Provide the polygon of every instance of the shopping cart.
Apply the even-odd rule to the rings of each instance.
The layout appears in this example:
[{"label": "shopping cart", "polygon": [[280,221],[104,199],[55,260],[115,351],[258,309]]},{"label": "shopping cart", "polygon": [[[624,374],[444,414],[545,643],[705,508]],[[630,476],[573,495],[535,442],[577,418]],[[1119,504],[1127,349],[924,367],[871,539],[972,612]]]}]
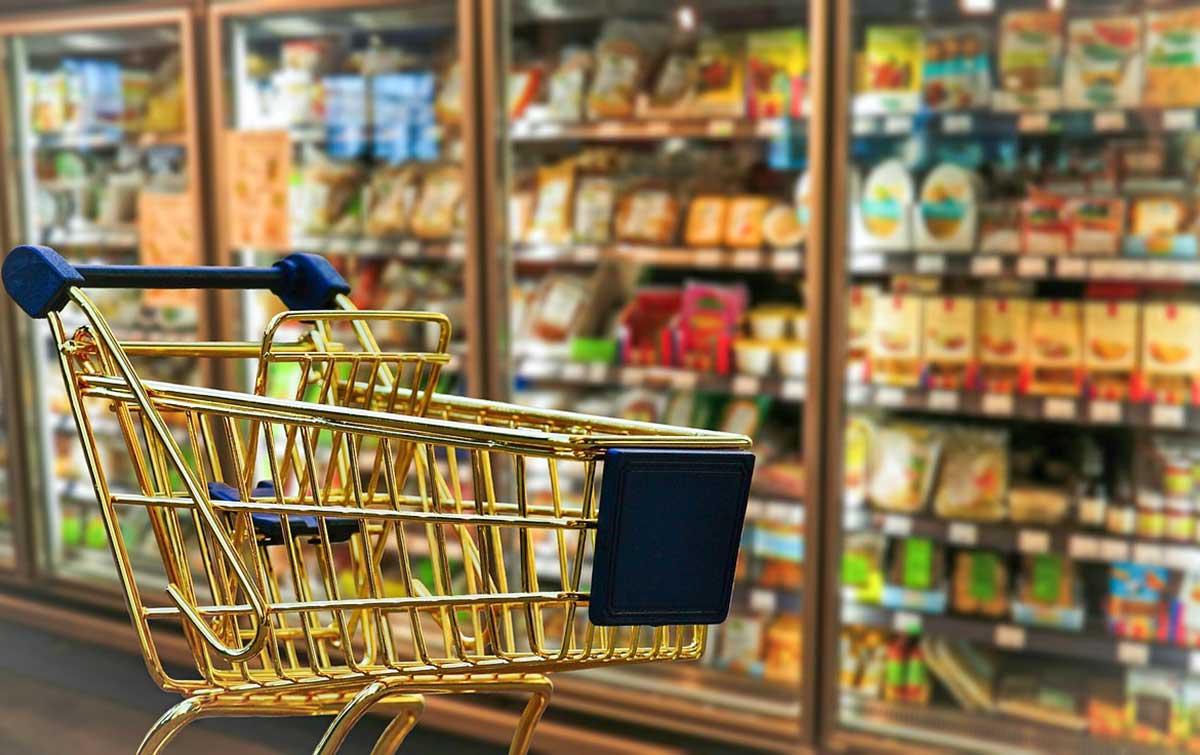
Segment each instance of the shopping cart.
[{"label": "shopping cart", "polygon": [[[270,268],[168,268],[73,266],[48,247],[20,246],[3,264],[4,287],[29,316],[48,320],[130,615],[152,677],[163,689],[187,696],[149,731],[138,752],[157,753],[189,722],[205,716],[336,715],[315,752],[334,753],[357,721],[373,707],[394,716],[372,752],[394,753],[422,711],[424,693],[530,692],[509,751],[524,754],[551,694],[550,671],[701,657],[708,625],[726,618],[753,462],[744,436],[544,410],[436,394],[437,381],[448,361],[449,323],[440,314],[355,311],[345,282],[321,256],[293,254]],[[156,343],[118,340],[83,288],[270,289],[290,308],[270,321],[261,342]],[[169,356],[254,362],[253,393],[142,380],[134,363]],[[155,638],[169,622],[182,627],[198,673],[177,679],[162,666]],[[133,568],[125,525],[136,515],[147,517],[163,572],[157,579]],[[119,426],[137,485],[121,490],[94,432],[98,423]],[[374,336],[378,328],[416,327],[430,348],[388,350]]]}]

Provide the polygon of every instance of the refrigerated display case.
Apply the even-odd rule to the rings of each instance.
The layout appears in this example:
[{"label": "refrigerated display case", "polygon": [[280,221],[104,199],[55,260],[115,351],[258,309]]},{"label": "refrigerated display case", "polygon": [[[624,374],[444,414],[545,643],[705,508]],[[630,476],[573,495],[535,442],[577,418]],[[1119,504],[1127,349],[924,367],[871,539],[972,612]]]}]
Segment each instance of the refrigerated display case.
[{"label": "refrigerated display case", "polygon": [[[192,22],[189,9],[90,8],[88,15],[56,13],[0,18],[0,32],[5,50],[5,119],[10,245],[30,242],[52,245],[73,261],[118,264],[198,264],[203,254],[200,217]],[[116,589],[116,576],[94,493],[77,450],[78,444],[47,331],[21,317],[17,350],[33,356],[13,366],[20,385],[8,389],[31,400],[19,408],[25,413],[26,443],[38,473],[29,490],[42,491],[30,509],[30,531],[40,534],[40,566],[52,582],[73,583],[85,594],[105,594]],[[202,332],[199,297],[158,292],[116,292],[100,298],[120,337],[130,339],[182,338]],[[159,576],[162,572],[145,512],[129,511],[124,527],[137,569]],[[134,488],[128,450],[113,423],[95,426],[102,454],[125,462],[111,481],[115,489]],[[158,360],[141,365],[148,377],[184,381],[197,380],[198,368],[186,360]]]},{"label": "refrigerated display case", "polygon": [[825,489],[825,504],[842,512],[824,531],[835,536],[822,622],[838,629],[822,638],[834,664],[824,670],[832,737],[869,737],[973,751],[1180,751],[1200,743],[1196,574],[1200,568],[1196,385],[1200,299],[1196,216],[1199,8],[1185,3],[857,2],[838,8],[830,27],[843,54],[834,57],[829,165],[821,173],[837,193],[827,201],[826,269],[837,364],[829,367],[826,399],[841,401],[829,417],[843,452]]},{"label": "refrigerated display case", "polygon": [[[802,590],[805,580],[804,458],[800,437],[807,359],[807,317],[801,292],[806,228],[806,129],[809,71],[806,3],[764,1],[648,5],[630,2],[500,2],[482,24],[484,40],[496,40],[485,84],[496,93],[494,119],[499,133],[500,253],[484,270],[502,327],[496,337],[501,350],[493,370],[509,378],[502,390],[521,403],[742,432],[754,436],[758,458],[731,619],[713,630],[712,650],[697,667],[588,672],[558,682],[564,705],[595,706],[600,699],[620,717],[654,716],[660,724],[722,740],[791,751],[801,733]],[[543,485],[580,486],[582,480],[546,480]]]},{"label": "refrigerated display case", "polygon": [[[208,31],[212,137],[215,143],[214,208],[218,219],[217,256],[227,264],[269,264],[291,252],[315,252],[329,256],[351,284],[354,303],[362,309],[429,310],[445,313],[453,320],[452,361],[443,374],[440,390],[480,393],[467,379],[467,366],[483,356],[471,347],[480,337],[470,305],[476,300],[473,254],[467,241],[468,202],[473,195],[464,172],[463,124],[470,114],[461,81],[459,5],[441,2],[394,3],[371,0],[284,3],[268,0],[214,4],[209,10]],[[230,336],[256,340],[278,305],[267,296],[251,294],[221,311],[241,313],[229,321]],[[396,333],[384,347],[427,351],[436,333]]]}]

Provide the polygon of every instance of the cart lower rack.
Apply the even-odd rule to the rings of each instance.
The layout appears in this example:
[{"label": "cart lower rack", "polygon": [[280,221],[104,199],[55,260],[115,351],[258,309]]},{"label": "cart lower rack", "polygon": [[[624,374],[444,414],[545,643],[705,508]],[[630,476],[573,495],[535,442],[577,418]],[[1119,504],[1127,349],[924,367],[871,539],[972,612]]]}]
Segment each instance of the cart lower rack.
[{"label": "cart lower rack", "polygon": [[[22,246],[9,253],[2,270],[6,290],[30,316],[49,320],[68,394],[131,616],[151,674],[161,687],[187,696],[148,733],[139,753],[157,753],[188,723],[202,716],[336,715],[315,753],[335,753],[354,723],[372,708],[394,716],[373,752],[393,753],[419,718],[425,693],[530,692],[509,752],[525,753],[551,692],[548,672],[598,666],[700,658],[709,624],[725,620],[754,459],[743,436],[542,410],[436,394],[451,326],[440,314],[355,311],[341,276],[319,256],[292,255],[271,268],[73,267],[48,247]],[[269,288],[291,309],[271,320],[260,343],[122,343],[84,292],[85,287]],[[254,360],[253,393],[142,380],[135,361],[178,356]],[[156,653],[155,634],[171,623],[183,628],[197,671],[186,679],[169,676]],[[157,578],[133,570],[123,528],[138,516],[149,523],[163,569]],[[92,431],[98,421],[115,421],[121,430],[136,484],[121,488]],[[389,338],[415,328],[427,348],[391,348]],[[69,333],[67,313],[80,324]]]}]

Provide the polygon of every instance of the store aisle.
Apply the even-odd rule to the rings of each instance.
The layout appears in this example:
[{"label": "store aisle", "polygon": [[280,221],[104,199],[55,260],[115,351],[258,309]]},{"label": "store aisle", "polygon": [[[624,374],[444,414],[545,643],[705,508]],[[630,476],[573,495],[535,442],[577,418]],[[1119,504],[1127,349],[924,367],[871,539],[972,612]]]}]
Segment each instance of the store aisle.
[{"label": "store aisle", "polygon": [[[112,755],[132,752],[148,728],[178,698],[162,692],[151,682],[139,658],[106,648],[87,645],[18,624],[0,621],[0,753],[30,755]],[[200,722],[188,728],[168,749],[169,755],[277,755],[310,752],[330,719],[232,719]],[[495,755],[504,749],[432,730],[416,730],[408,739],[402,753],[450,755]],[[383,725],[382,720],[367,719],[358,726],[342,750],[347,753],[367,753]]]}]

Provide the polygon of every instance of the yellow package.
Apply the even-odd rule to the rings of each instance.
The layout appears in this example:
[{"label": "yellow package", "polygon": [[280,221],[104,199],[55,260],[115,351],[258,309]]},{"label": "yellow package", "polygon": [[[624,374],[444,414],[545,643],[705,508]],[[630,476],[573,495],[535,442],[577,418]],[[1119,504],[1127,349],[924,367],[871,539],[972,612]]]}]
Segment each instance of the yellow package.
[{"label": "yellow package", "polygon": [[685,244],[694,247],[711,247],[721,245],[724,236],[729,199],[718,195],[702,195],[693,199],[689,207],[685,230]]},{"label": "yellow package", "polygon": [[806,94],[809,62],[807,33],[803,28],[790,29],[775,29],[751,32],[747,39],[749,117],[757,118],[800,117],[803,113],[803,99]]},{"label": "yellow package", "polygon": [[865,46],[866,70],[866,90],[873,92],[916,92],[920,90],[923,59],[923,38],[921,28],[914,26],[872,26],[867,28]]},{"label": "yellow package", "polygon": [[764,219],[770,203],[766,197],[745,195],[736,197],[730,201],[727,215],[725,231],[725,244],[732,248],[758,248],[762,246],[764,238]]},{"label": "yellow package", "polygon": [[1079,394],[1082,363],[1082,327],[1080,307],[1077,302],[1056,300],[1034,301],[1030,313],[1030,382],[1028,388],[1029,394],[1040,395],[1074,396]]},{"label": "yellow package", "polygon": [[1142,320],[1142,364],[1145,386],[1151,400],[1160,403],[1180,404],[1190,402],[1195,377],[1200,371],[1200,351],[1197,347],[1197,335],[1200,331],[1200,305],[1174,302],[1156,302],[1143,305]]},{"label": "yellow package", "polygon": [[922,349],[931,387],[939,389],[958,389],[964,386],[969,368],[975,358],[975,303],[972,297],[930,297],[923,302],[924,340]]},{"label": "yellow package", "polygon": [[1191,106],[1200,104],[1200,6],[1147,13],[1145,36],[1147,55],[1143,101],[1144,105],[1166,107]]},{"label": "yellow package", "polygon": [[538,183],[537,196],[533,218],[528,234],[528,241],[536,243],[562,244],[571,241],[572,221],[572,209],[575,181],[575,168],[573,162],[568,161],[556,166],[539,168],[538,173]]},{"label": "yellow package", "polygon": [[634,191],[622,197],[619,204],[616,224],[618,240],[656,244],[669,244],[674,240],[679,220],[679,202],[671,192],[664,189],[645,188]]},{"label": "yellow package", "polygon": [[691,106],[694,115],[740,117],[744,114],[745,36],[740,34],[725,34],[701,39],[697,48],[698,68],[697,92]]},{"label": "yellow package", "polygon": [[922,302],[920,297],[898,293],[879,296],[873,305],[870,349],[872,380],[878,384],[916,387],[920,381],[921,366]]},{"label": "yellow package", "polygon": [[462,201],[463,188],[461,170],[456,167],[447,166],[433,171],[426,176],[411,224],[414,235],[422,239],[445,239],[452,234]]},{"label": "yellow package", "polygon": [[1124,400],[1129,398],[1131,383],[1138,361],[1138,339],[1140,331],[1140,307],[1136,302],[1090,301],[1084,304],[1084,327],[1085,341],[1084,364],[1093,397],[1108,400]]}]

